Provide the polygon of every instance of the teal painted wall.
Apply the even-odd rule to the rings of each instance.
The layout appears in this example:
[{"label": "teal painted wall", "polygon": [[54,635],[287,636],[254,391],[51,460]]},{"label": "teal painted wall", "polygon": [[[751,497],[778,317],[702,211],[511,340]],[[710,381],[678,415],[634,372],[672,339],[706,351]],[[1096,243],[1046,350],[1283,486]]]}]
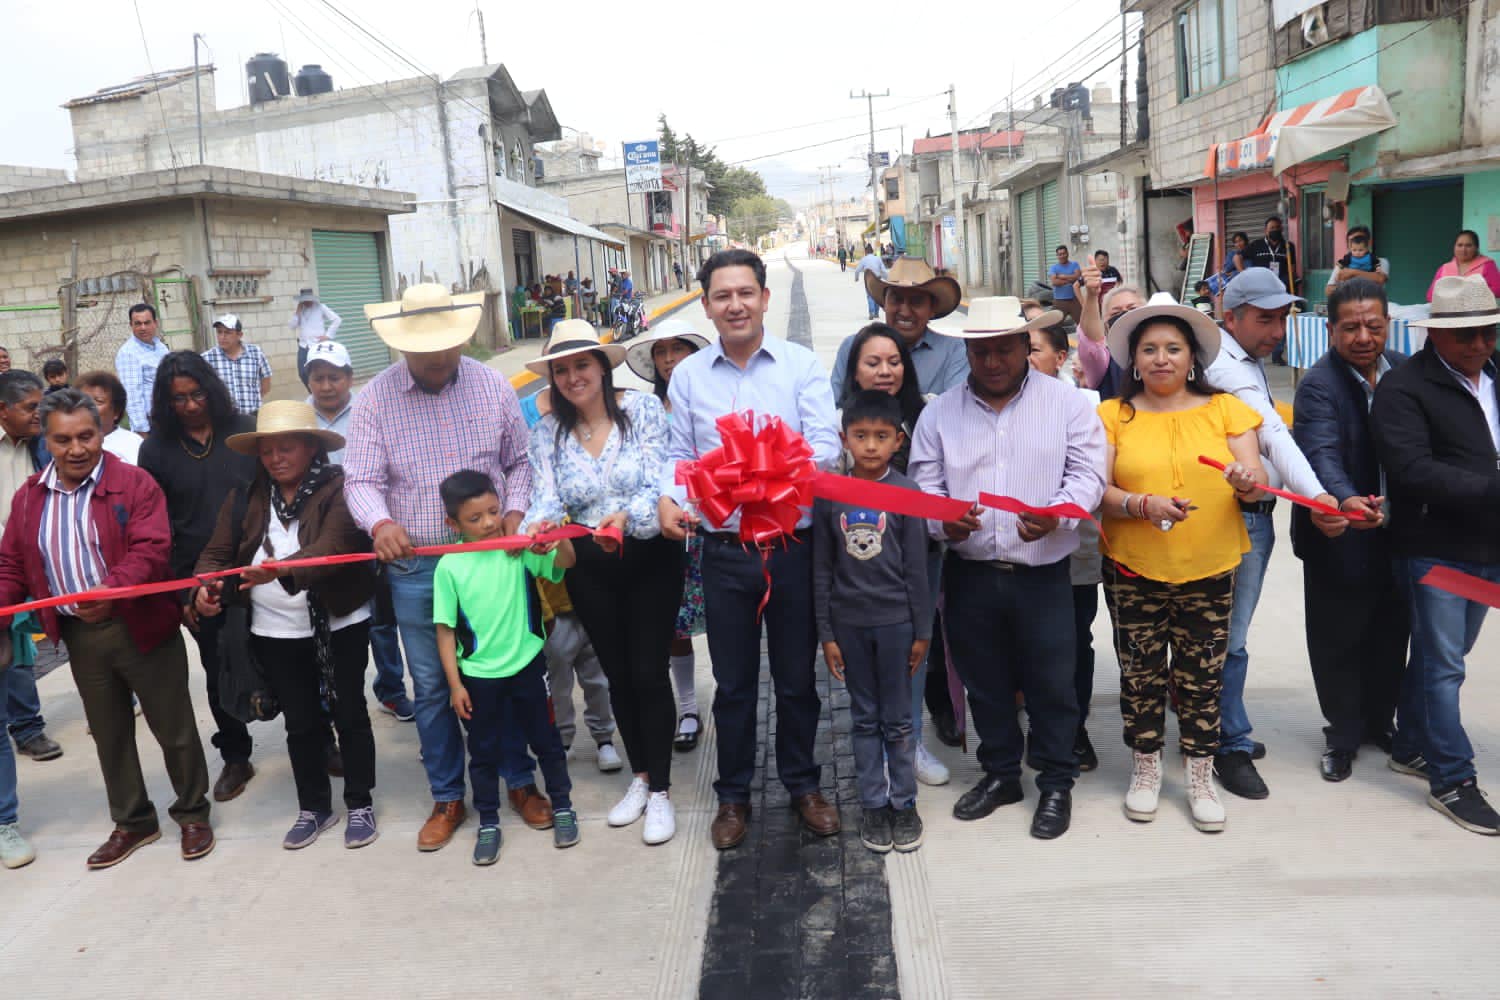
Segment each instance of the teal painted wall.
[{"label": "teal painted wall", "polygon": [[1278,110],[1283,110],[1353,88],[1378,83],[1377,31],[1369,30],[1313,51],[1276,70],[1278,102]]},{"label": "teal painted wall", "polygon": [[1489,255],[1500,254],[1500,205],[1500,170],[1465,175],[1464,181],[1463,216],[1463,228],[1472,229],[1480,235],[1481,251]]}]

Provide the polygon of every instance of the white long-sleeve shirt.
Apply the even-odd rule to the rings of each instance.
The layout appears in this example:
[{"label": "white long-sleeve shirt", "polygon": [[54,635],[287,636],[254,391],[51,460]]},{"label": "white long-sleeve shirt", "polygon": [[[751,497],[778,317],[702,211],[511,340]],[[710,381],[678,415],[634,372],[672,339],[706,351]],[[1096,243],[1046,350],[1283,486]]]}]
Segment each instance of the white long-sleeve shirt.
[{"label": "white long-sleeve shirt", "polygon": [[1220,352],[1205,374],[1209,382],[1217,389],[1233,394],[1260,414],[1263,422],[1258,432],[1260,453],[1266,460],[1269,485],[1279,488],[1284,487],[1304,496],[1316,497],[1326,492],[1275,407],[1263,366],[1259,359],[1251,357],[1229,332],[1223,331]]},{"label": "white long-sleeve shirt", "polygon": [[320,302],[305,310],[297,310],[287,324],[289,328],[298,331],[298,347],[307,348],[323,340],[335,338],[342,321],[341,317],[325,305]]}]

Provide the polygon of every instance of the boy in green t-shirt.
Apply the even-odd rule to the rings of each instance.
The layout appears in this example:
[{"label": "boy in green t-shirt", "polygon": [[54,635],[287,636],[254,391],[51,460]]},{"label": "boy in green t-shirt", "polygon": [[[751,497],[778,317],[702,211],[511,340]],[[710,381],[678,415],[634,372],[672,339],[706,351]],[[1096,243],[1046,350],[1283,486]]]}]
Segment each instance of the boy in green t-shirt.
[{"label": "boy in green t-shirt", "polygon": [[[528,574],[558,582],[576,560],[570,540],[564,540],[515,553],[497,550],[448,554],[439,560],[434,575],[433,612],[439,655],[446,673],[452,706],[467,730],[473,802],[481,820],[473,860],[476,865],[494,864],[502,841],[499,827],[501,730],[507,719],[519,725],[540,765],[553,807],[555,847],[574,846],[580,839],[563,744],[552,719],[540,625]],[[491,479],[476,471],[464,470],[447,477],[439,487],[449,526],[467,541],[481,541],[502,536],[502,507]]]}]

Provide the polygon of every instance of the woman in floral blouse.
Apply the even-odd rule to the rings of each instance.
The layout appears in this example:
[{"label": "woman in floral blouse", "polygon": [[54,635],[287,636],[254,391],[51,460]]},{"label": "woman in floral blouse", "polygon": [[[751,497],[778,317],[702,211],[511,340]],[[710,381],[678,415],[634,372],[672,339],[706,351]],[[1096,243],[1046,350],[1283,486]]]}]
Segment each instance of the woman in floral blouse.
[{"label": "woman in floral blouse", "polygon": [[576,542],[577,564],[567,578],[572,601],[608,677],[616,722],[634,777],[624,797],[608,814],[611,826],[626,826],[645,815],[643,838],[648,845],[667,842],[675,832],[675,816],[668,794],[676,717],[674,697],[668,673],[668,656],[683,588],[684,552],[661,535],[656,506],[667,448],[667,417],[656,396],[633,391],[617,396],[612,373],[626,355],[623,346],[601,344],[591,323],[567,319],[556,326],[541,357],[526,367],[550,379],[552,411],[532,428],[529,453],[533,472],[532,506],[525,518],[530,534],[543,531],[567,519],[599,528],[615,527],[627,538],[623,548],[608,540],[581,539]]}]

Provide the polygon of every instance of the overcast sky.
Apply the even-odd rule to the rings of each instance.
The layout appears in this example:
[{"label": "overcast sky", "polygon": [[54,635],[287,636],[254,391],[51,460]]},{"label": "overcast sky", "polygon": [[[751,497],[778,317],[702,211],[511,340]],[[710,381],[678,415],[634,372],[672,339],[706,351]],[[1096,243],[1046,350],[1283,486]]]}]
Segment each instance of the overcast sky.
[{"label": "overcast sky", "polygon": [[[544,88],[560,121],[611,143],[654,137],[657,113],[665,112],[674,129],[716,144],[722,157],[762,170],[775,194],[805,205],[816,187],[819,166],[836,166],[844,195],[865,188],[866,102],[850,100],[850,91],[891,92],[875,102],[876,148],[894,153],[918,136],[948,132],[946,87],[955,84],[961,128],[981,124],[1015,92],[1018,107],[1067,78],[1118,85],[1120,17],[1118,0],[1056,0],[1051,4],[965,0],[934,5],[942,19],[922,20],[922,4],[792,2],[674,4],[584,1],[524,5],[482,0],[490,61],[503,63],[521,89]],[[415,76],[418,72],[339,15],[348,14],[426,71],[444,76],[482,61],[474,0],[432,0],[419,4],[371,0],[250,0],[237,4],[179,0],[136,0],[155,71],[192,65],[192,33],[203,34],[217,66],[218,107],[242,105],[244,59],[259,51],[278,51],[293,65],[320,62],[340,87]],[[0,66],[0,162],[73,169],[67,100],[146,74],[148,62],[131,0],[82,0],[63,9],[37,0],[9,0],[7,7],[7,54]]]}]

